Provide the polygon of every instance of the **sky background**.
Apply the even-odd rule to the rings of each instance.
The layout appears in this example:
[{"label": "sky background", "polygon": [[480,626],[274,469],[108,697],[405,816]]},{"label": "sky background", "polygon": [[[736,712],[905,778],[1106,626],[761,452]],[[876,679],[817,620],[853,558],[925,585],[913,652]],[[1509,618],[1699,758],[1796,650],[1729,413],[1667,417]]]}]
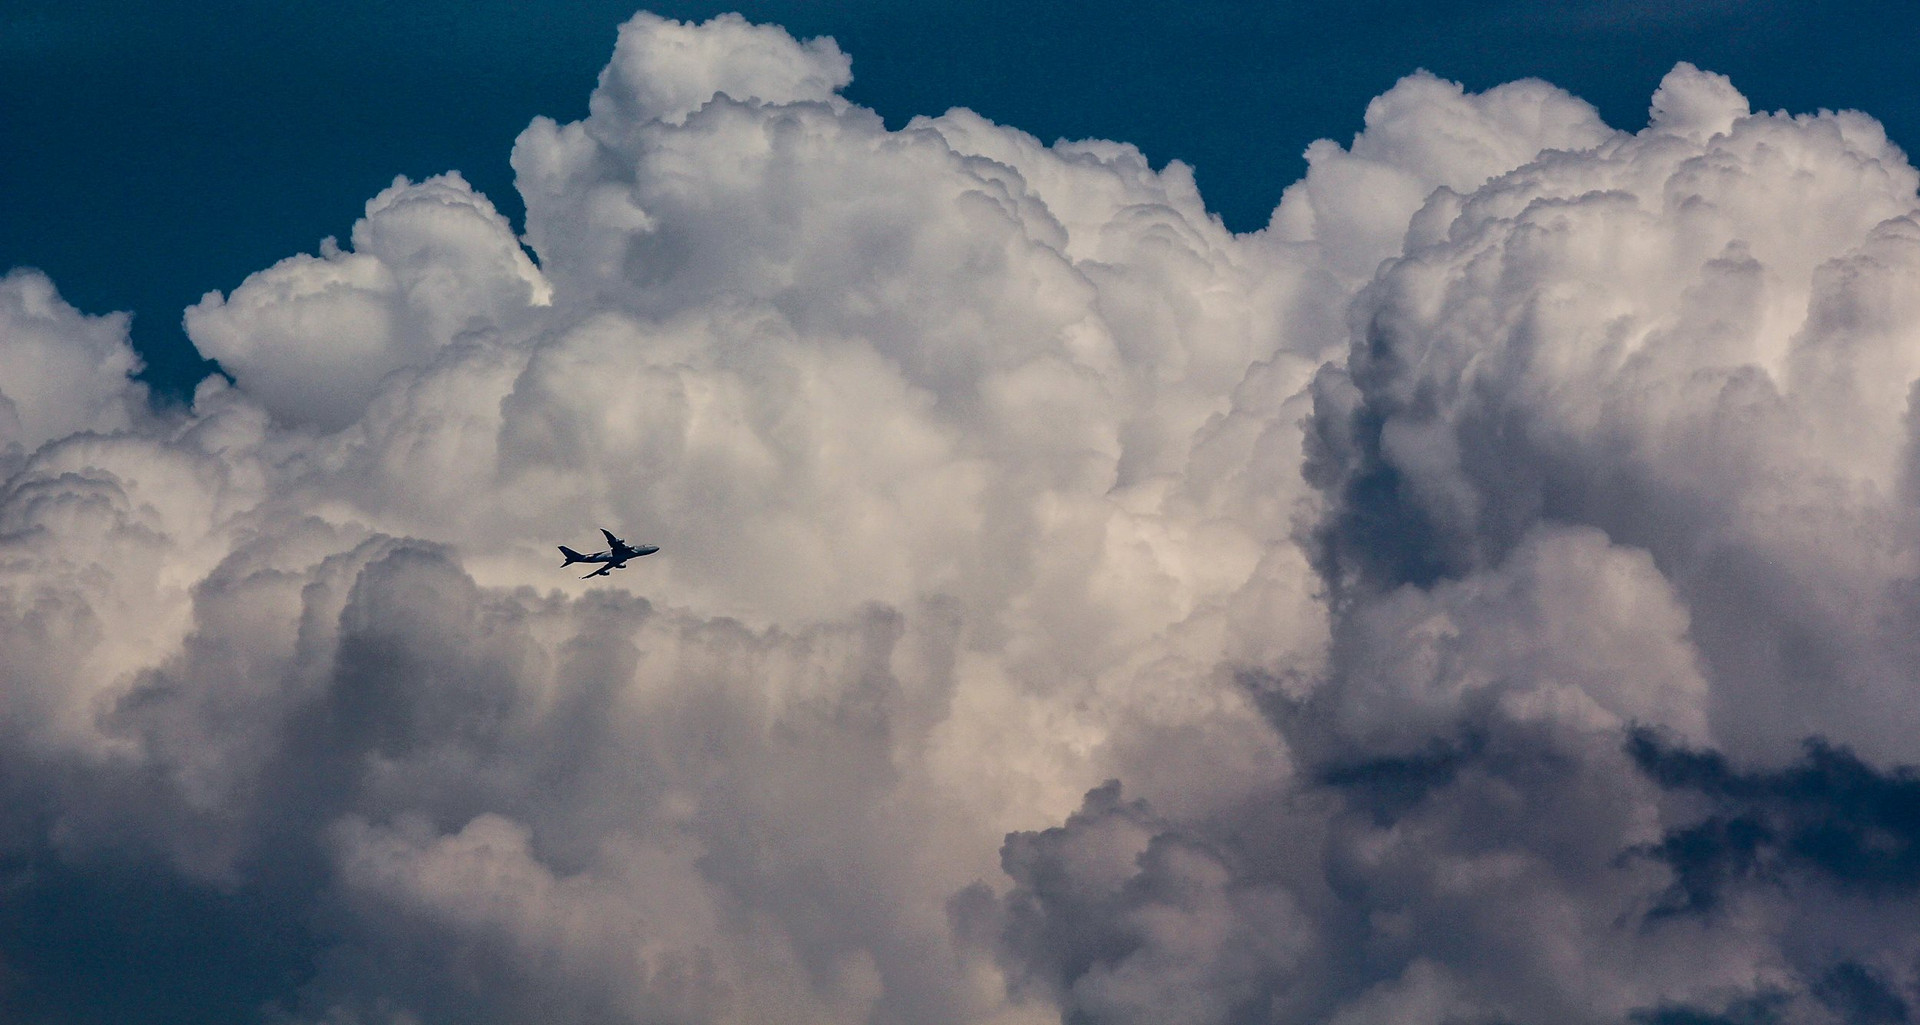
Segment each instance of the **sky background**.
[{"label": "sky background", "polygon": [[[769,5],[748,9],[443,4],[223,7],[78,3],[4,8],[0,67],[0,571],[0,1020],[38,1025],[253,1022],[269,1025],[1903,1025],[1920,1005],[1920,173],[1897,144],[1920,135],[1908,82],[1916,17],[1866,5]],[[605,528],[660,551],[593,581],[558,556]]]},{"label": "sky background", "polygon": [[[231,291],[246,274],[347,230],[369,196],[401,174],[417,179],[456,168],[518,225],[522,214],[505,153],[533,115],[576,119],[631,4],[598,0],[559,4],[445,2],[290,4],[14,0],[0,9],[0,188],[9,199],[0,224],[0,265],[41,267],[80,310],[134,310],[133,339],[161,390],[181,395],[207,371],[180,330],[180,311],[211,290]],[[834,0],[830,2],[658,3],[649,8],[668,17],[700,20],[732,9],[805,37],[831,35],[856,63],[847,97],[881,113],[891,125],[960,105],[1042,138],[1106,138],[1133,141],[1157,164],[1176,158],[1194,166],[1207,205],[1237,232],[1262,227],[1314,138],[1350,139],[1366,102],[1418,67],[1476,90],[1535,75],[1593,103],[1613,127],[1642,127],[1652,86],[1680,59],[1730,76],[1759,110],[1865,109],[1901,144],[1920,135],[1920,93],[1912,87],[1911,56],[1920,45],[1920,22],[1901,4],[1710,0],[1669,3],[1280,2],[997,2]]]}]

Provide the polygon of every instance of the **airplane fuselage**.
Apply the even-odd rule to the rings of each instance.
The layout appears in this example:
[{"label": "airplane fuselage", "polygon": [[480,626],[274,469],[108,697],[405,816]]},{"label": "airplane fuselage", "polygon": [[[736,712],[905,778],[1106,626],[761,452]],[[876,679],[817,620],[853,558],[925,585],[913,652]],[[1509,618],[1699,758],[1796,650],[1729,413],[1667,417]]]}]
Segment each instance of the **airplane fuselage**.
[{"label": "airplane fuselage", "polygon": [[563,566],[581,563],[603,563],[599,569],[582,579],[606,575],[613,570],[625,568],[628,561],[656,553],[660,548],[655,545],[632,546],[602,528],[602,532],[610,546],[606,551],[588,554],[579,553],[565,546],[558,546],[564,557]]}]

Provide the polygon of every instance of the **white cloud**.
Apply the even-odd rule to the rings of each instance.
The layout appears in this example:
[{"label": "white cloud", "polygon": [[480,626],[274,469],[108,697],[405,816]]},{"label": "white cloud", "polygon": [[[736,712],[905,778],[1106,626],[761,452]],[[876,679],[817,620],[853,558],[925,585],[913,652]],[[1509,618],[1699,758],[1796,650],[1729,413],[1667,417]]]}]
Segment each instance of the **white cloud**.
[{"label": "white cloud", "polygon": [[[221,893],[265,895],[320,922],[275,1009],[296,1020],[966,1022],[1618,1020],[1650,1007],[1722,1008],[1778,989],[1808,1021],[1839,1013],[1832,992],[1911,994],[1911,979],[1830,935],[1862,912],[1801,900],[1723,858],[1696,879],[1663,844],[1718,806],[1625,751],[1628,728],[1778,766],[1813,732],[1882,764],[1912,760],[1913,452],[1915,172],[1863,114],[1754,115],[1726,80],[1682,64],[1660,87],[1648,130],[1624,134],[1551,85],[1525,81],[1479,94],[1419,73],[1375,101],[1351,146],[1318,143],[1266,232],[1236,237],[1207,212],[1189,171],[1110,141],[1045,144],[961,110],[893,130],[838,96],[851,66],[836,47],[730,16],[691,26],[641,14],[625,27],[584,122],[535,121],[513,150],[535,264],[490,203],[453,174],[382,191],[343,248],[288,259],[187,311],[190,336],[231,372],[172,420],[144,413],[120,319],[82,317],[30,271],[0,283],[7,484],[0,496],[0,773],[36,812],[1,820],[0,850],[58,865],[143,864]],[[606,583],[580,584],[553,553],[605,526],[664,547]],[[1711,893],[1715,916],[1658,913],[1673,892]],[[1810,892],[1845,892],[1847,880],[1804,857]],[[1911,929],[1874,919],[1885,949],[1912,947]]]},{"label": "white cloud", "polygon": [[125,430],[140,420],[146,396],[144,387],[128,379],[142,365],[127,340],[127,314],[88,317],[59,299],[52,282],[35,270],[15,269],[0,278],[0,471],[14,472],[24,457],[45,442],[81,432],[109,432]]},{"label": "white cloud", "polygon": [[1437,187],[1470,194],[1495,177],[1531,163],[1548,150],[1586,151],[1614,137],[1590,105],[1544,82],[1529,80],[1504,85],[1480,94],[1466,94],[1461,86],[1422,72],[1410,76],[1367,106],[1366,127],[1345,150],[1331,140],[1319,140],[1307,148],[1308,176],[1287,189],[1268,229],[1288,241],[1316,242],[1329,268],[1347,277],[1369,278],[1382,260],[1399,255],[1410,221]]},{"label": "white cloud", "polygon": [[422,367],[451,345],[488,346],[526,329],[536,309],[547,303],[549,288],[500,215],[455,172],[414,185],[400,179],[368,203],[366,217],[354,226],[351,251],[341,250],[331,238],[322,243],[320,256],[294,256],[248,278],[229,298],[213,292],[184,314],[187,333],[202,353],[221,362],[252,398],[289,423],[336,429],[358,420],[386,377],[398,369]]},{"label": "white cloud", "polygon": [[1751,115],[1750,105],[1726,76],[1704,71],[1683,61],[1662,82],[1653,95],[1650,111],[1649,128],[1683,135],[1696,144],[1704,142],[1711,136],[1729,132],[1737,120]]},{"label": "white cloud", "polygon": [[[1395,494],[1355,513],[1400,532],[1399,538],[1348,536],[1354,568],[1371,561],[1383,584],[1421,575],[1468,576],[1496,567],[1538,523],[1588,524],[1649,553],[1688,607],[1713,689],[1706,703],[1717,743],[1785,755],[1805,732],[1827,733],[1891,759],[1915,759],[1920,750],[1877,726],[1899,701],[1912,667],[1894,661],[1899,583],[1911,573],[1911,535],[1902,509],[1908,384],[1919,371],[1890,280],[1912,246],[1915,172],[1858,114],[1749,117],[1712,136],[1680,142],[1662,124],[1584,155],[1552,155],[1491,183],[1463,203],[1443,194],[1434,201],[1453,217],[1446,230],[1385,270],[1357,307],[1355,361],[1323,387],[1331,398],[1354,381],[1360,403],[1347,415],[1362,426],[1347,486],[1392,478]],[[1665,96],[1719,95],[1725,85],[1684,66],[1662,86]]]},{"label": "white cloud", "polygon": [[613,59],[602,74],[591,106],[596,127],[613,130],[659,121],[677,125],[719,95],[738,101],[772,104],[831,101],[852,80],[850,60],[831,39],[821,38],[799,43],[777,26],[751,24],[737,14],[722,15],[702,24],[681,23],[642,11],[621,27]]}]

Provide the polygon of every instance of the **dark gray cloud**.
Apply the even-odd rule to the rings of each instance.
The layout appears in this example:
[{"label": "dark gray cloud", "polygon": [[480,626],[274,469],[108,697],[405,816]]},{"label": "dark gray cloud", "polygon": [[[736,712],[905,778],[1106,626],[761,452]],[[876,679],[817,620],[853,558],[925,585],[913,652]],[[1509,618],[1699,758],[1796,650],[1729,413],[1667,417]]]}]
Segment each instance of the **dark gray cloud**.
[{"label": "dark gray cloud", "polygon": [[1082,808],[1059,827],[1008,835],[1000,861],[1014,888],[998,903],[983,886],[961,892],[949,907],[959,933],[998,948],[1015,993],[1057,1004],[1064,1022],[1141,1021],[1242,1022],[1266,1020],[1275,996],[1308,944],[1304,919],[1291,896],[1273,880],[1257,879],[1229,846],[1159,819],[1145,801],[1125,799],[1116,780],[1088,792]]}]

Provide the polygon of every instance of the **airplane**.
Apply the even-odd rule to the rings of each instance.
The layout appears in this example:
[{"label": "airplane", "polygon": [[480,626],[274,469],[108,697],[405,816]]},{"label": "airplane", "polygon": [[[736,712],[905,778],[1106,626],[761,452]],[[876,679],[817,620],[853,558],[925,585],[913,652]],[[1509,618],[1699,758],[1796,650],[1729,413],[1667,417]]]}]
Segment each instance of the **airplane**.
[{"label": "airplane", "polygon": [[565,559],[563,567],[579,563],[606,563],[597,570],[581,578],[586,579],[607,575],[613,570],[625,568],[627,562],[631,559],[653,554],[659,550],[658,546],[652,545],[631,546],[605,529],[600,528],[609,545],[609,551],[592,554],[582,554],[564,546],[558,546]]}]

